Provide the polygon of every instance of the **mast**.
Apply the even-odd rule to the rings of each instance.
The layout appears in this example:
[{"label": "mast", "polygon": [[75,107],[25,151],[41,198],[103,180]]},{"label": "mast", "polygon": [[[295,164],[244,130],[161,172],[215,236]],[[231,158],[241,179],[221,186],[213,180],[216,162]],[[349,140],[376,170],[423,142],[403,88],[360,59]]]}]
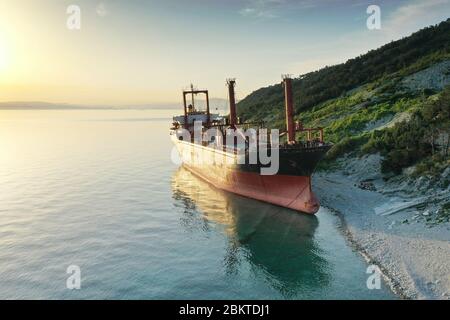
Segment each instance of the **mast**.
[{"label": "mast", "polygon": [[230,116],[230,126],[234,128],[236,128],[235,127],[237,123],[236,109],[235,94],[234,87],[235,89],[235,84],[236,82],[234,78],[229,78],[231,79],[227,79],[227,82],[229,94],[229,98]]},{"label": "mast", "polygon": [[184,112],[184,126],[187,130],[188,128],[188,122],[187,124],[188,120],[187,107],[186,97],[186,93],[184,92],[183,91],[183,96]]},{"label": "mast", "polygon": [[294,114],[293,100],[292,83],[292,79],[290,75],[282,75],[285,97],[285,102],[286,122],[286,126],[288,137],[287,135],[287,140],[289,144],[295,144],[295,125],[293,116]]},{"label": "mast", "polygon": [[190,86],[191,90],[191,98],[192,110],[195,111],[195,107],[194,92],[194,87],[192,83],[191,84]]}]

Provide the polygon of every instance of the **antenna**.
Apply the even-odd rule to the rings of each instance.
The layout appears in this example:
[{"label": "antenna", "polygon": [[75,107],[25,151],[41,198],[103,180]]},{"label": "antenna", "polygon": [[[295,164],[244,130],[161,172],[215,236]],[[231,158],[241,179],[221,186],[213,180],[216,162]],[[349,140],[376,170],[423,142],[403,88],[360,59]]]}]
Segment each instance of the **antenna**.
[{"label": "antenna", "polygon": [[235,84],[236,80],[236,78],[227,78],[226,81],[226,85]]},{"label": "antenna", "polygon": [[194,86],[191,82],[190,86],[191,92],[191,102],[193,111],[195,111],[195,106],[194,91]]}]

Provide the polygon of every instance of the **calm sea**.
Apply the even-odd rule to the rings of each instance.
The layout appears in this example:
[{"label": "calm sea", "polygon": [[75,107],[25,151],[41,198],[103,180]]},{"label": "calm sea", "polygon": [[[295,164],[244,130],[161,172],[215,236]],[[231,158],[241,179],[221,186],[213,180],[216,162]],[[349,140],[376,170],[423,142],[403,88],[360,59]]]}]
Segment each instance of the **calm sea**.
[{"label": "calm sea", "polygon": [[[396,297],[383,284],[380,290],[367,290],[367,265],[360,255],[350,248],[337,227],[338,219],[323,207],[316,217],[304,215],[216,190],[170,161],[171,148],[168,133],[170,111],[66,111],[0,111],[0,298],[9,299],[309,299],[387,299]],[[66,288],[67,268],[73,265],[81,270],[81,290],[70,290]]]}]

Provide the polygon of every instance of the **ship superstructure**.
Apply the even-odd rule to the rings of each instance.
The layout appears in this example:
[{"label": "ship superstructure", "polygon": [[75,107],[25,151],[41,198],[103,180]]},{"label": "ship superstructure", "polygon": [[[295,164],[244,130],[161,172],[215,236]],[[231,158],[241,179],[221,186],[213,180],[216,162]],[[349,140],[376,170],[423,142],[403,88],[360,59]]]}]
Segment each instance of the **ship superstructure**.
[{"label": "ship superstructure", "polygon": [[[174,117],[171,132],[171,138],[177,149],[184,166],[193,173],[218,188],[244,196],[306,213],[315,214],[321,205],[311,190],[311,177],[318,163],[332,145],[324,142],[323,128],[304,128],[300,121],[294,121],[294,108],[291,76],[283,76],[283,85],[285,97],[286,130],[281,133],[266,129],[263,122],[246,122],[237,117],[235,95],[236,79],[227,79],[230,112],[228,118],[210,112],[209,97],[208,90],[189,89],[183,91],[183,115]],[[206,95],[206,110],[197,110],[195,106],[195,95]],[[189,97],[191,102],[187,103]]]}]

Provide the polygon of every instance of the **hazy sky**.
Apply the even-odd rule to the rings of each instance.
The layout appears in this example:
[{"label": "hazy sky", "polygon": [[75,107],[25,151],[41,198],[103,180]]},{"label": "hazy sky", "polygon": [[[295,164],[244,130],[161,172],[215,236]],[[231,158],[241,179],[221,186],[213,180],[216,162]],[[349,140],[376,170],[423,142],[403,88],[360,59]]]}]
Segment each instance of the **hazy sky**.
[{"label": "hazy sky", "polygon": [[[450,16],[450,0],[359,1],[335,0],[208,0],[98,0],[0,0],[0,101],[40,101],[88,104],[101,104],[126,105],[180,101],[180,90],[192,82],[199,87],[207,87],[213,97],[226,97],[225,78],[237,77],[237,94],[240,99],[257,88],[279,82],[282,72],[297,75],[328,65],[339,63],[411,33],[423,27],[440,22]],[[382,30],[368,30],[366,26],[367,8],[371,3],[381,6]],[[69,30],[66,26],[67,15],[66,10],[69,5],[78,5],[81,10],[81,30]]]}]

